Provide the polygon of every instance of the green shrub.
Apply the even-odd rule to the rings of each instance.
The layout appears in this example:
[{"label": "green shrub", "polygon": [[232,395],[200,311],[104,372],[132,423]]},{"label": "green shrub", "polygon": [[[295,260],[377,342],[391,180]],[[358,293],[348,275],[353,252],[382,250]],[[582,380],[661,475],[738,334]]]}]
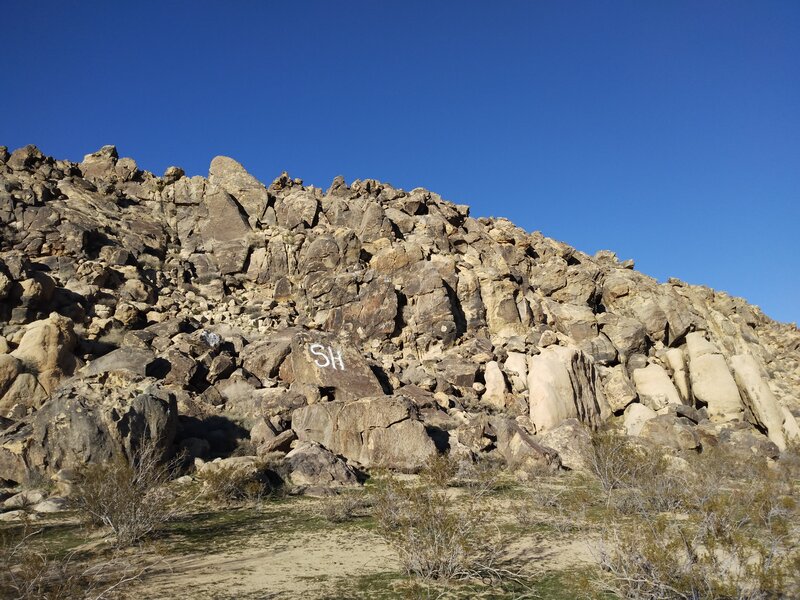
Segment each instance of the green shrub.
[{"label": "green shrub", "polygon": [[244,502],[258,502],[267,497],[276,495],[282,490],[281,480],[271,471],[269,461],[259,460],[250,465],[235,465],[214,467],[213,463],[198,475],[198,479],[203,485],[202,496],[214,502],[225,504]]},{"label": "green shrub", "polygon": [[121,455],[106,463],[88,465],[79,471],[76,488],[71,500],[74,507],[93,525],[109,527],[115,535],[118,545],[125,546],[133,544],[153,533],[176,514],[177,508],[173,495],[167,487],[174,463],[163,462],[162,451],[157,441],[143,441],[131,460]]}]

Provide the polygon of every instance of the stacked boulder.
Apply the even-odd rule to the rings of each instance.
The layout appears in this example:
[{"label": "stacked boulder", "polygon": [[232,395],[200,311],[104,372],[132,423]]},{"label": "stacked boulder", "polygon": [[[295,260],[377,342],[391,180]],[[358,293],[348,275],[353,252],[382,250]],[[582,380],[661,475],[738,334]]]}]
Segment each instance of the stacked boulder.
[{"label": "stacked boulder", "polygon": [[265,186],[231,158],[215,157],[207,177],[190,177],[174,166],[158,178],[108,145],[77,163],[52,159],[31,145],[12,152],[0,149],[0,479],[18,482],[34,472],[52,472],[130,451],[130,434],[152,436],[201,460],[225,457],[249,440],[255,454],[280,456],[296,467],[296,481],[353,477],[355,470],[382,467],[414,471],[436,452],[448,451],[466,458],[492,454],[520,469],[580,463],[566,442],[617,418],[629,434],[648,437],[667,447],[699,450],[708,441],[734,439],[725,432],[746,430],[781,452],[799,439],[800,333],[795,326],[774,322],[744,300],[675,280],[660,284],[606,250],[591,256],[502,219],[472,218],[467,209],[424,189],[405,191],[371,179],[347,183],[340,177],[325,191],[284,174]]}]

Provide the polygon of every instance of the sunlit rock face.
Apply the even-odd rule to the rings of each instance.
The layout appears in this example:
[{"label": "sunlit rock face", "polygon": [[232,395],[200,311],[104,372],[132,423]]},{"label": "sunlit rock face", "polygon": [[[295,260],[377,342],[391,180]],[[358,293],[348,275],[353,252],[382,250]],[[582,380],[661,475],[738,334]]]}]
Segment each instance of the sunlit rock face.
[{"label": "sunlit rock face", "polygon": [[586,441],[577,428],[595,429],[607,421],[668,447],[698,450],[707,439],[731,440],[741,430],[782,450],[800,435],[800,333],[795,326],[776,323],[740,298],[674,280],[660,284],[606,250],[591,256],[502,219],[472,218],[468,209],[421,188],[405,191],[371,179],[348,183],[338,177],[326,192],[285,174],[265,185],[231,157],[215,157],[207,177],[189,177],[177,166],[156,177],[107,145],[78,163],[54,159],[29,146],[10,152],[0,147],[0,479],[19,481],[34,471],[53,471],[130,450],[132,434],[162,439],[165,452],[181,449],[198,458],[225,457],[248,437],[258,453],[291,454],[297,480],[351,480],[351,469],[382,467],[415,471],[435,452],[493,456],[518,465],[581,464],[574,455],[561,462],[546,440],[567,452],[570,439]]}]

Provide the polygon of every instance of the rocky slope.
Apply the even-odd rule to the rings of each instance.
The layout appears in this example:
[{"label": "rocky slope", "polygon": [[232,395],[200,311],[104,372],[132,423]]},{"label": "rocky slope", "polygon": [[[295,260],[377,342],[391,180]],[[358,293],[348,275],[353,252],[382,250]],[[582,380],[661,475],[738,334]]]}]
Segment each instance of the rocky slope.
[{"label": "rocky slope", "polygon": [[605,251],[591,257],[539,233],[529,234],[505,219],[470,218],[468,209],[421,188],[406,192],[373,180],[346,182],[338,177],[326,192],[284,175],[265,187],[229,157],[214,158],[207,177],[188,177],[174,166],[157,178],[107,146],[77,164],[49,158],[30,145],[10,153],[0,147],[0,477],[18,483],[42,474],[60,476],[76,466],[133,450],[143,434],[159,440],[167,451],[182,449],[201,462],[248,446],[251,454],[281,453],[294,484],[313,485],[352,481],[355,470],[381,466],[414,471],[436,450],[471,457],[484,454],[499,457],[521,473],[542,465],[576,466],[573,448],[587,436],[579,421],[594,429],[608,420],[667,447],[688,449],[728,443],[774,457],[800,436],[800,330],[773,321],[740,298],[673,280],[661,285]]}]

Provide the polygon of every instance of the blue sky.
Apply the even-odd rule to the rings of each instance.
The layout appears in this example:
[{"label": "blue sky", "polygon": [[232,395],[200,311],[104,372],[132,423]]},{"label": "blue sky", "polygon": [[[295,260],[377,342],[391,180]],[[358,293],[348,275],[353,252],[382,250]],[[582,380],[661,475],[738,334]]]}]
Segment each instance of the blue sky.
[{"label": "blue sky", "polygon": [[454,202],[471,204],[475,216],[505,216],[528,230],[539,230],[589,253],[610,248],[624,258],[635,258],[638,269],[662,280],[672,276],[744,297],[778,320],[800,322],[800,3],[794,1],[546,2],[300,1],[294,2],[86,2],[12,2],[0,8],[2,39],[0,94],[0,144],[13,148],[34,142],[47,154],[75,160],[109,142],[158,175],[175,163],[191,174],[206,174],[213,155],[232,155],[265,182],[284,171],[325,188],[335,176],[380,179],[406,189],[423,186]]}]

